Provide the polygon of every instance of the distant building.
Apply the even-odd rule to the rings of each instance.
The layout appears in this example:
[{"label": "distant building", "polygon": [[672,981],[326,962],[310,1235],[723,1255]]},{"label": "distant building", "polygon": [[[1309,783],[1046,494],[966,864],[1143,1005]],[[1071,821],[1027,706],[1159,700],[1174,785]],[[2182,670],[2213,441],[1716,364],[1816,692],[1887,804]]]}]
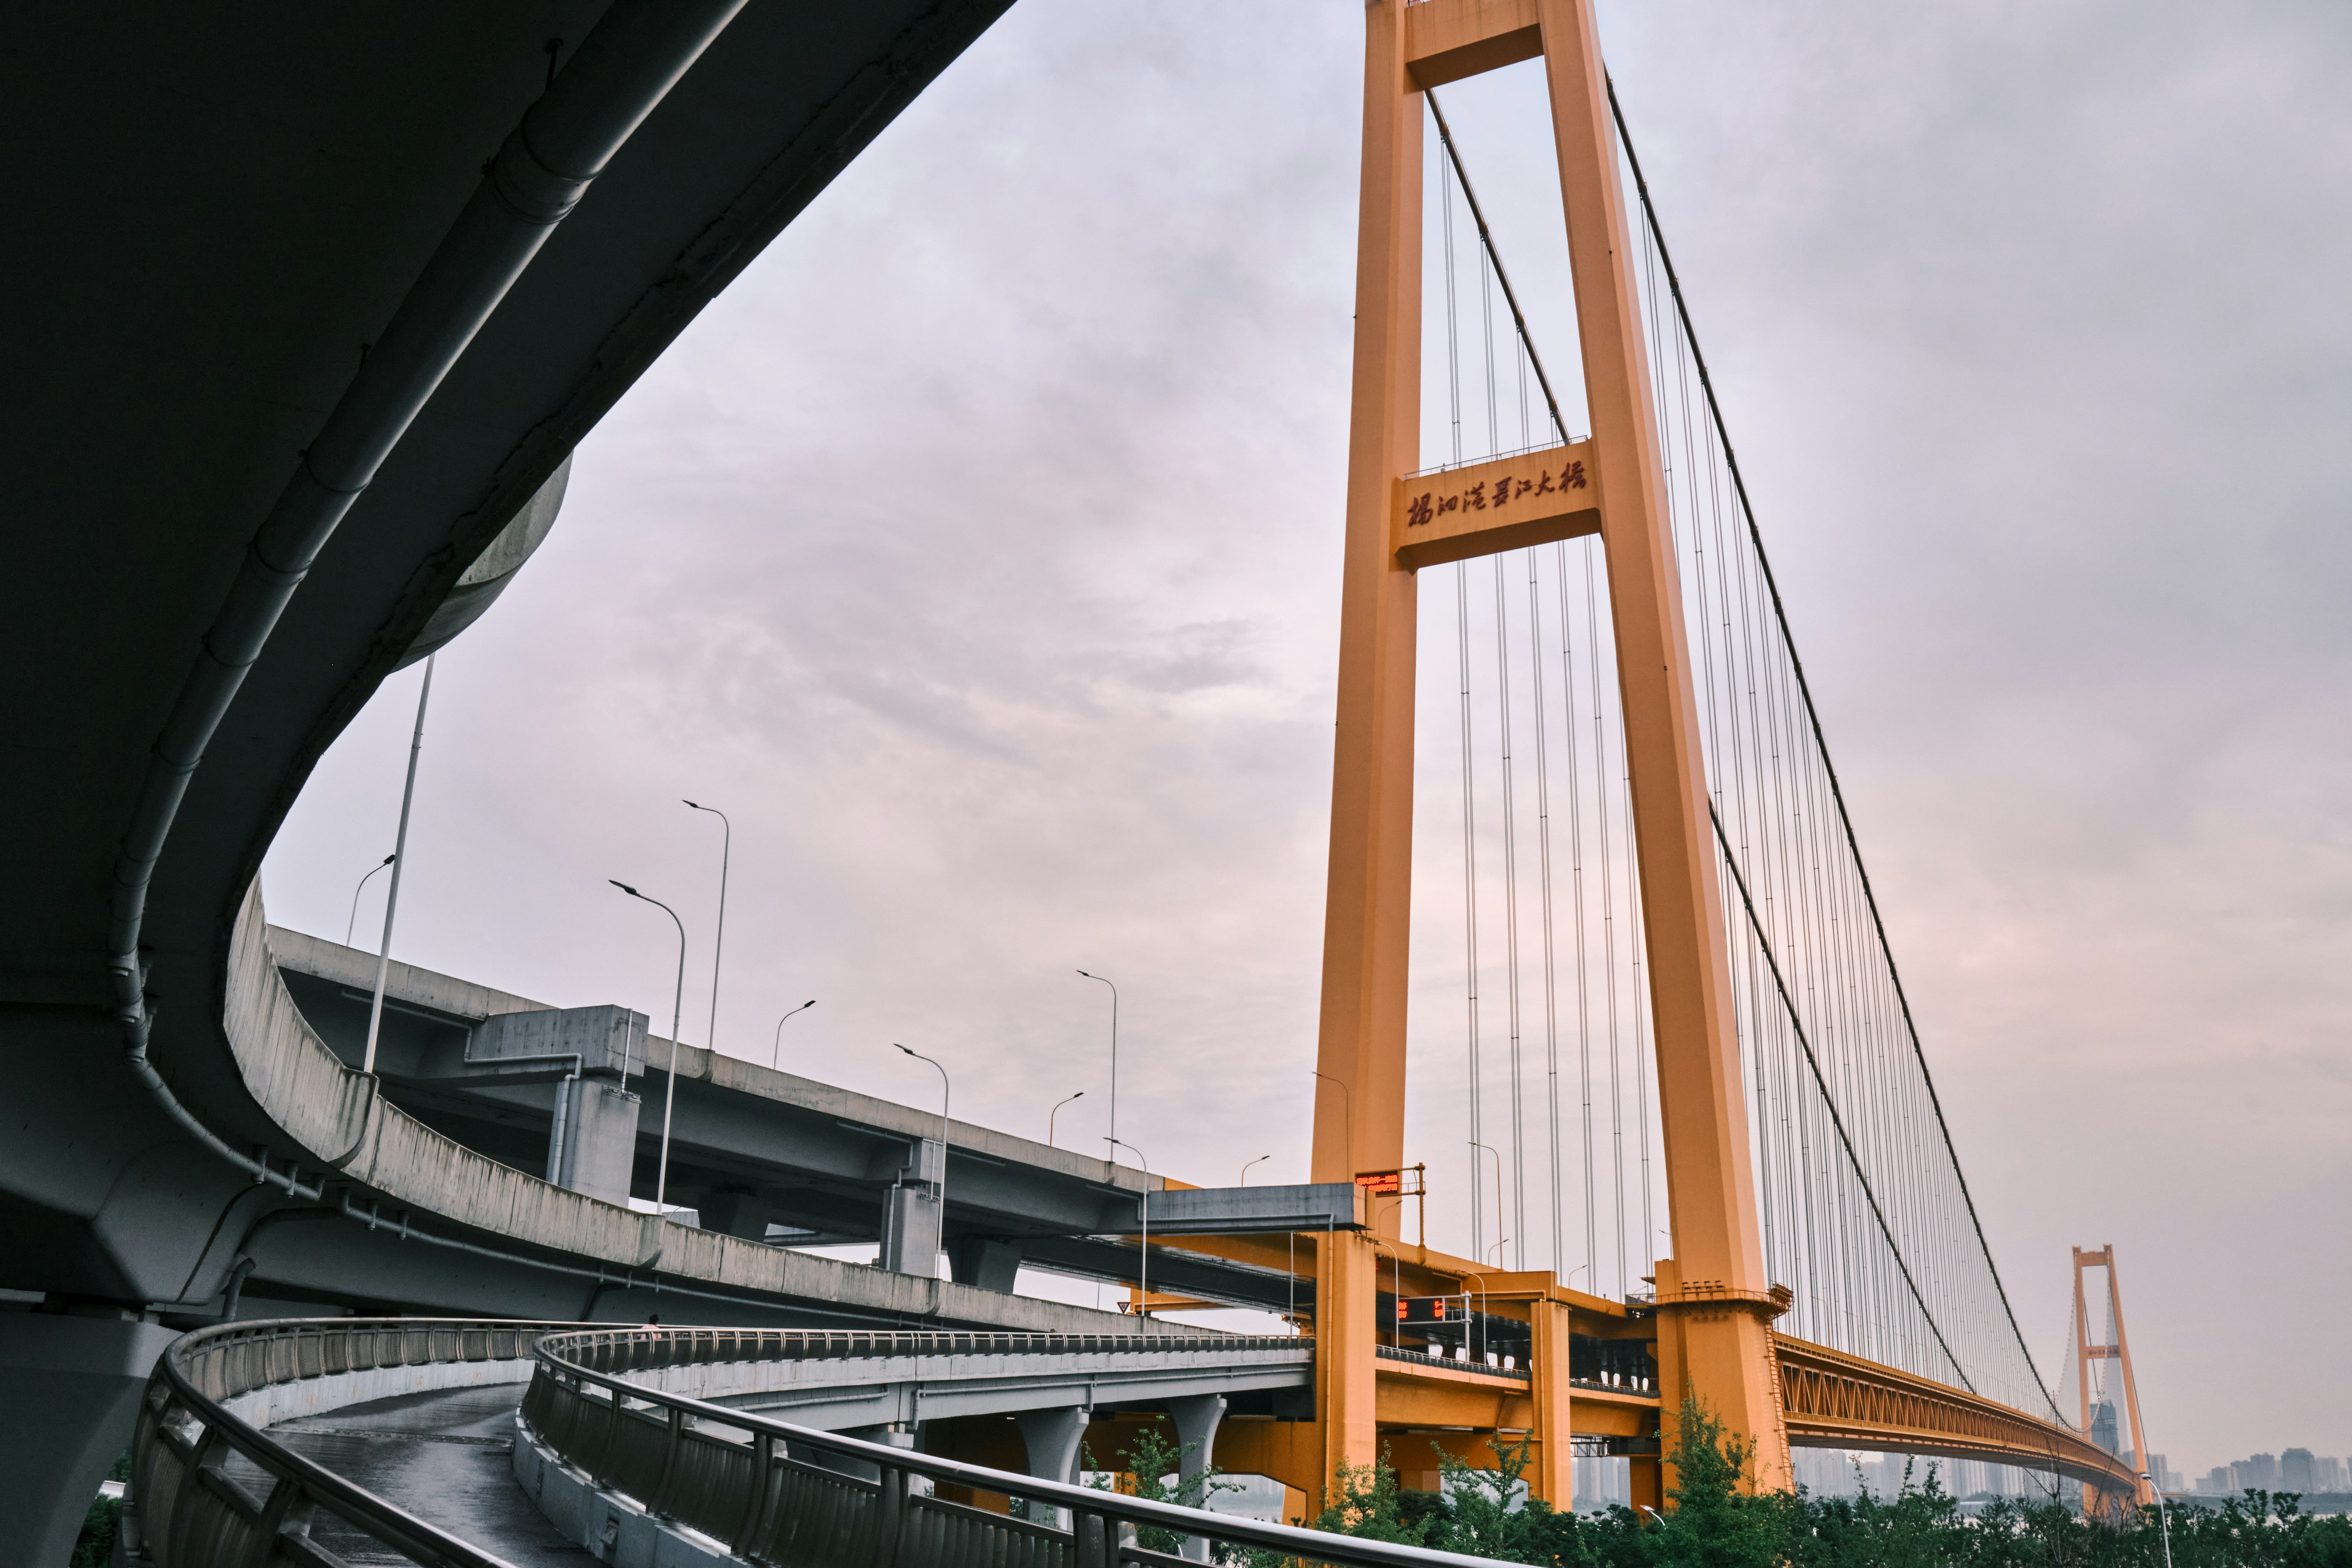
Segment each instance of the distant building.
[{"label": "distant building", "polygon": [[2119,1448],[2117,1413],[2112,1402],[2103,1401],[2095,1407],[2090,1432],[2091,1442],[2111,1454],[2118,1454]]},{"label": "distant building", "polygon": [[2280,1467],[2276,1457],[2267,1453],[2258,1453],[2241,1462],[2237,1469],[2241,1478],[2239,1490],[2257,1489],[2266,1490],[2280,1490]]},{"label": "distant building", "polygon": [[2321,1493],[2341,1493],[2352,1489],[2345,1459],[2333,1457],[2320,1457],[2315,1460],[2315,1489]]},{"label": "distant building", "polygon": [[2233,1473],[2234,1466],[2224,1465],[2213,1468],[2199,1483],[2199,1490],[2209,1492],[2224,1494],[2232,1492],[2236,1490]]},{"label": "distant building", "polygon": [[2278,1490],[2297,1493],[2309,1493],[2317,1490],[2313,1453],[2306,1448],[2288,1448],[2279,1456]]}]

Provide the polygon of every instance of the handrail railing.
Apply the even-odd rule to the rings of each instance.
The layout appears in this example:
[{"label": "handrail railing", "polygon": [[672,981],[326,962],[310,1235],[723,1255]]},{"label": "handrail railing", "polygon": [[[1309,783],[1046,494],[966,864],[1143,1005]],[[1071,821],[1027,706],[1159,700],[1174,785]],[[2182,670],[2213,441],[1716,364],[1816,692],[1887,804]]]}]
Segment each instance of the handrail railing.
[{"label": "handrail railing", "polygon": [[[309,1537],[314,1511],[320,1508],[413,1562],[459,1568],[509,1568],[504,1560],[425,1521],[286,1447],[230,1410],[226,1402],[270,1385],[306,1378],[405,1366],[528,1359],[542,1333],[571,1326],[464,1320],[347,1321],[229,1324],[192,1333],[169,1347],[154,1368],[135,1427],[130,1497],[135,1538],[127,1543],[132,1553],[171,1568],[287,1563],[298,1568],[348,1568],[343,1560]],[[257,1499],[226,1472],[225,1461],[234,1451],[271,1478],[268,1495]]]},{"label": "handrail railing", "polygon": [[1376,1357],[1454,1371],[1526,1382],[1531,1379],[1531,1367],[1525,1364],[1503,1364],[1503,1358],[1498,1355],[1492,1361],[1470,1360],[1379,1343],[1375,1348]]},{"label": "handrail railing", "polygon": [[[1138,1544],[1139,1530],[1279,1552],[1288,1561],[1344,1568],[1465,1567],[1486,1560],[1307,1531],[1019,1475],[809,1428],[633,1383],[626,1375],[681,1366],[808,1358],[959,1354],[1311,1351],[1312,1343],[1287,1336],[1241,1336],[1194,1343],[1137,1335],[616,1328],[475,1320],[339,1320],[235,1324],[200,1331],[173,1344],[153,1372],[134,1437],[128,1551],[164,1568],[351,1568],[310,1531],[321,1510],[397,1555],[431,1568],[509,1568],[495,1552],[457,1537],[294,1451],[233,1408],[241,1398],[303,1379],[395,1368],[488,1362],[531,1362],[534,1370],[521,1413],[529,1433],[605,1489],[632,1497],[652,1513],[726,1541],[745,1560],[782,1568],[834,1562],[845,1548],[860,1563],[1032,1563],[1061,1568],[1181,1563],[1185,1559]],[[923,1481],[959,1486],[1065,1511],[1067,1526],[1010,1518],[923,1494]],[[270,1479],[267,1495],[255,1496],[227,1471],[229,1455],[240,1455]]]},{"label": "handrail railing", "polygon": [[[1134,1533],[1150,1528],[1196,1541],[1280,1552],[1286,1559],[1342,1568],[1473,1568],[1491,1560],[1275,1524],[1003,1471],[810,1428],[638,1384],[587,1363],[610,1356],[623,1337],[641,1337],[646,1364],[681,1365],[658,1341],[675,1331],[646,1330],[631,1336],[601,1330],[548,1333],[534,1351],[539,1364],[521,1411],[531,1434],[600,1487],[630,1497],[651,1512],[729,1544],[738,1557],[785,1568],[835,1562],[855,1540],[877,1565],[1032,1561],[1089,1568],[1183,1563],[1187,1559],[1137,1545]],[[919,1479],[1065,1510],[1072,1522],[1067,1529],[1002,1516],[921,1494]],[[676,1331],[680,1340],[725,1338],[730,1331]]]},{"label": "handrail railing", "polygon": [[597,1372],[615,1373],[714,1364],[929,1355],[1148,1354],[1156,1356],[1289,1352],[1311,1355],[1313,1341],[1292,1335],[1225,1335],[1194,1340],[1140,1334],[1065,1333],[1011,1331],[900,1331],[614,1327],[567,1330],[564,1338],[573,1355]]}]

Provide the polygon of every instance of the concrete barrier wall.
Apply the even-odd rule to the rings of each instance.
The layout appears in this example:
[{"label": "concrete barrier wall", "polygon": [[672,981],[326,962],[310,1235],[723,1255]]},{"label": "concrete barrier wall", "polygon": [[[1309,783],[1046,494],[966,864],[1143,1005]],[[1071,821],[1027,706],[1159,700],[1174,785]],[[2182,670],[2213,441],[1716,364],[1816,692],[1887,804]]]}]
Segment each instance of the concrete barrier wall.
[{"label": "concrete barrier wall", "polygon": [[378,1399],[448,1388],[529,1384],[535,1363],[525,1358],[498,1361],[445,1363],[376,1368],[308,1377],[269,1385],[222,1401],[224,1409],[252,1427],[260,1427]]},{"label": "concrete barrier wall", "polygon": [[599,1488],[586,1473],[568,1464],[533,1431],[519,1411],[512,1458],[514,1479],[559,1532],[613,1568],[740,1568],[744,1562],[719,1543],[673,1521],[658,1520],[634,1500]]}]

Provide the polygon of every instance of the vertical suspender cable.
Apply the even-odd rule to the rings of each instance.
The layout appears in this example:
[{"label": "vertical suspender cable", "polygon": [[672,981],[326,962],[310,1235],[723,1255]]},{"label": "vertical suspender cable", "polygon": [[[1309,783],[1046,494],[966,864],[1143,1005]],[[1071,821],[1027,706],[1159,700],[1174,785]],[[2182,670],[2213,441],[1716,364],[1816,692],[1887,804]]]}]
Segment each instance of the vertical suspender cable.
[{"label": "vertical suspender cable", "polygon": [[[1567,1273],[1560,1192],[1566,1176],[1561,1166],[1557,1004],[1557,982],[1545,687],[1543,678],[1542,622],[1538,551],[1524,551],[1528,570],[1528,637],[1531,706],[1535,727],[1538,801],[1539,895],[1542,940],[1547,1115],[1548,1124],[1550,1267],[1557,1275]],[[1522,377],[1522,423],[1526,413]]]},{"label": "vertical suspender cable", "polygon": [[1496,622],[1498,729],[1504,863],[1507,1008],[1509,1030],[1510,1112],[1513,1171],[1513,1217],[1510,1235],[1517,1249],[1513,1255],[1520,1268],[1525,1266],[1526,1210],[1518,936],[1517,870],[1512,748],[1509,624],[1506,589],[1506,553],[1493,556]]},{"label": "vertical suspender cable", "polygon": [[1586,1288],[1598,1294],[1596,1176],[1594,1156],[1588,936],[1586,923],[1585,851],[1580,773],[1579,766],[1577,698],[1571,650],[1573,620],[1569,607],[1567,549],[1564,541],[1554,546],[1556,582],[1559,609],[1560,655],[1567,755],[1571,852],[1571,889],[1576,960]]},{"label": "vertical suspender cable", "polygon": [[[1471,1178],[1469,1186],[1473,1256],[1485,1262],[1477,1149],[1483,1141],[1478,992],[1479,972],[1476,907],[1475,788],[1469,625],[1465,562],[1455,562],[1463,819],[1463,849],[1466,981],[1466,1025]],[[1502,1218],[1499,1209],[1495,1218],[1499,1228]]]}]

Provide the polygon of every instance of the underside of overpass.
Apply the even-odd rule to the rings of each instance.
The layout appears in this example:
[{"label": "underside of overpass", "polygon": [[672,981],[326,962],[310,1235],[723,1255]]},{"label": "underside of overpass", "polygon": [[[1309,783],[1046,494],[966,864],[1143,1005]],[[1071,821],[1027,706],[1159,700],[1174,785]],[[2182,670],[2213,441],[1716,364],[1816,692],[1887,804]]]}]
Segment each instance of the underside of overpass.
[{"label": "underside of overpass", "polygon": [[[545,0],[442,8],[50,3],[16,7],[0,64],[11,273],[22,308],[10,336],[9,570],[0,574],[0,636],[13,677],[0,801],[0,1042],[7,1086],[0,1164],[0,1351],[16,1411],[27,1361],[49,1366],[38,1402],[99,1412],[89,1444],[21,1419],[0,1447],[10,1517],[31,1521],[30,1561],[63,1560],[41,1522],[54,1496],[82,1493],[119,1448],[124,1407],[164,1320],[220,1310],[239,1257],[299,1235],[321,1285],[404,1309],[579,1312],[601,1284],[442,1248],[436,1261],[386,1267],[396,1236],[349,1221],[272,1221],[270,1194],[152,1098],[130,1067],[108,949],[118,870],[163,731],[268,512],[517,128],[614,8],[600,0]],[[234,951],[256,868],[313,765],[393,669],[477,612],[511,561],[484,555],[541,497],[519,536],[545,535],[572,449],[699,310],[1004,9],[1006,0],[881,0],[849,7],[762,0],[741,8],[660,99],[467,341],[320,552],[201,748],[147,885],[136,947],[152,1063],[195,1119],[241,1157],[319,1169],[319,1158],[262,1108],[227,1037]],[[382,1207],[386,1196],[352,1182],[334,1207]],[[446,1220],[449,1240],[486,1239],[481,1225]]]}]

